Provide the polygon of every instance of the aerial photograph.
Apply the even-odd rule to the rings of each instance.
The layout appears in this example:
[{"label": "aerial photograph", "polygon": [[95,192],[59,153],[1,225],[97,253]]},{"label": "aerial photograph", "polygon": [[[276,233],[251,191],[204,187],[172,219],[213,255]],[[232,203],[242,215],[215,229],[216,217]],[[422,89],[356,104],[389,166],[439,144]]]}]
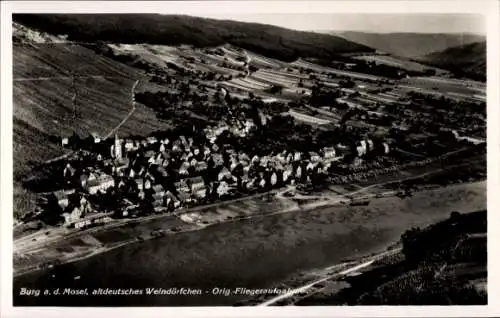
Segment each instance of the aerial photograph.
[{"label": "aerial photograph", "polygon": [[484,15],[452,14],[242,13],[231,14],[181,15],[154,13],[16,13],[12,15],[13,175],[13,306],[103,307],[284,306],[447,305],[487,305],[486,24]]}]

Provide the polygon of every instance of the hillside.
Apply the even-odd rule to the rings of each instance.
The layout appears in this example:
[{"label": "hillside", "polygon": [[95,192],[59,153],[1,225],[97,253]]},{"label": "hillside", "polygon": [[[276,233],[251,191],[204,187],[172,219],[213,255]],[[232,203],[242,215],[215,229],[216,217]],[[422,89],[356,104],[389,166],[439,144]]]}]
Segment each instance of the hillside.
[{"label": "hillside", "polygon": [[472,34],[436,34],[414,33],[373,33],[348,31],[346,32],[330,32],[330,33],[341,37],[347,40],[371,47],[377,50],[399,56],[410,58],[414,58],[426,55],[431,53],[445,50],[449,48],[481,41],[485,40],[484,36]]},{"label": "hillside", "polygon": [[[130,95],[134,80],[145,77],[139,71],[107,58],[97,55],[93,51],[77,45],[46,43],[15,45],[13,49],[13,142],[14,170],[14,215],[21,215],[32,208],[34,200],[32,194],[23,189],[19,183],[32,173],[33,167],[43,161],[61,155],[63,150],[57,137],[70,135],[74,131],[84,138],[93,132],[103,136],[119,124],[131,110]],[[151,110],[142,105],[137,105],[133,116],[120,127],[119,134],[141,134],[167,127],[167,123],[160,122]],[[72,92],[70,74],[73,70],[77,75],[75,84],[78,96],[77,101],[78,118],[73,122]],[[138,89],[154,86],[145,81],[140,83]]]},{"label": "hillside", "polygon": [[433,53],[417,58],[421,62],[430,65],[449,70],[459,76],[465,76],[484,81],[486,80],[486,42],[478,42],[450,48],[443,51]]},{"label": "hillside", "polygon": [[59,35],[62,29],[69,40],[88,42],[95,42],[100,41],[130,44],[139,43],[173,45],[185,44],[200,47],[218,46],[227,43],[270,57],[288,61],[294,60],[300,57],[307,57],[330,58],[339,53],[364,52],[370,52],[374,49],[332,35],[298,31],[283,28],[269,25],[221,20],[207,19],[195,17],[174,15],[136,14],[103,14],[99,15],[79,14],[66,15],[62,14],[14,14],[12,20],[27,26],[50,34]]},{"label": "hillside", "polygon": [[342,282],[345,287],[336,292],[334,284],[318,293],[301,300],[295,304],[300,306],[313,305],[446,305],[482,305],[487,303],[487,211],[478,211],[464,214],[453,212],[449,218],[425,228],[413,228],[405,232],[401,238],[402,251],[374,262],[370,268],[355,275],[345,277]]}]

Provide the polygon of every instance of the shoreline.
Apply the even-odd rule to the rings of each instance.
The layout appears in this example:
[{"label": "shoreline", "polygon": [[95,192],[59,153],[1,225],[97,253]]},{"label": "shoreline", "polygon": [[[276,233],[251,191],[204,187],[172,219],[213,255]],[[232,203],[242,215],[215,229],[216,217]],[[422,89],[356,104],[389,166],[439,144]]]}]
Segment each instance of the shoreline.
[{"label": "shoreline", "polygon": [[[49,267],[43,264],[40,264],[29,267],[13,269],[13,277],[15,278],[65,264],[77,262],[101,254],[136,243],[143,243],[153,239],[162,238],[184,233],[199,231],[218,225],[243,221],[258,218],[263,218],[276,215],[299,212],[304,212],[317,209],[340,206],[344,206],[341,202],[345,200],[344,195],[336,201],[332,200],[322,200],[303,205],[296,204],[287,208],[271,213],[262,213],[238,217],[233,219],[229,219],[222,221],[214,221],[208,224],[203,224],[195,222],[191,223],[185,223],[186,228],[179,231],[162,231],[162,234],[158,236],[149,234],[135,237],[135,238],[115,243],[109,243],[106,247],[106,243],[89,251],[89,249],[81,252],[75,252],[75,254],[62,259],[55,264]],[[156,222],[163,222],[169,215],[159,215],[147,221]],[[97,232],[103,232],[127,226],[128,222],[123,224],[117,224],[113,227],[104,229],[97,230]],[[88,235],[92,235],[93,232],[78,232],[71,235],[78,237]],[[181,214],[194,212],[205,207],[198,207],[191,209]],[[459,186],[462,184],[452,184],[439,189],[444,189]],[[466,184],[479,184],[487,181],[484,180]],[[138,227],[145,224],[142,222],[138,222]],[[431,189],[424,189],[421,191],[434,191]],[[359,192],[364,189],[359,189],[354,192]],[[394,242],[388,246],[394,246]],[[357,260],[360,257],[353,257]]]}]

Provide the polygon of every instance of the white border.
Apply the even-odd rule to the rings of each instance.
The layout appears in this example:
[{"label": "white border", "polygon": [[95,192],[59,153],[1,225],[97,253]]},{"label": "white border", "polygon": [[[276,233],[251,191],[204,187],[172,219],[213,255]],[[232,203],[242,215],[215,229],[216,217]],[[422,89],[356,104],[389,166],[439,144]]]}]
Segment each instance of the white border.
[{"label": "white border", "polygon": [[[5,317],[74,317],[102,316],[151,317],[180,316],[203,317],[323,317],[327,316],[358,317],[397,317],[405,316],[418,317],[429,316],[440,317],[445,316],[452,317],[489,317],[500,315],[500,306],[494,301],[500,299],[500,275],[498,254],[495,250],[495,244],[499,236],[500,215],[496,211],[500,205],[498,193],[500,173],[498,169],[500,144],[499,115],[499,33],[499,3],[494,0],[449,0],[445,1],[306,1],[259,1],[162,2],[158,1],[136,2],[130,1],[122,2],[114,1],[100,2],[70,1],[1,1],[1,8],[1,63],[1,136],[2,154],[0,162],[1,190],[0,200],[1,206],[1,291],[0,316]],[[40,13],[163,13],[197,15],[201,16],[239,12],[247,14],[256,13],[432,13],[472,13],[481,14],[487,17],[488,87],[488,126],[487,130],[488,146],[488,239],[489,271],[488,278],[489,306],[433,306],[335,307],[254,307],[170,308],[166,307],[148,308],[28,308],[12,307],[12,162],[12,69],[11,12]]]}]

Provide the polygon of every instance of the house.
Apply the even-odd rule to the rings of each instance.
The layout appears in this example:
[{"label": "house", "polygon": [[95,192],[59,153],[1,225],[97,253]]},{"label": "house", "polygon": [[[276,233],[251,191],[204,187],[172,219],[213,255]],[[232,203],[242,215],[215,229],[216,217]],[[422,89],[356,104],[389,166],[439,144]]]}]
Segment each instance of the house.
[{"label": "house", "polygon": [[222,166],[224,163],[224,159],[222,154],[218,153],[214,153],[213,155],[212,153],[212,160],[214,161],[214,165],[217,167],[218,166]]},{"label": "house", "polygon": [[88,213],[92,211],[90,203],[87,201],[85,197],[81,197],[78,204],[73,205],[70,211],[72,212],[68,212],[62,214],[65,220],[65,223],[69,225],[77,221],[81,218],[86,216]]},{"label": "house", "polygon": [[55,200],[57,203],[61,208],[63,211],[69,204],[69,197],[70,195],[75,193],[75,190],[73,189],[69,190],[59,190],[52,193],[52,194],[55,199]]},{"label": "house", "polygon": [[183,151],[180,144],[173,144],[172,149],[173,152],[179,153]]},{"label": "house", "polygon": [[384,153],[387,154],[389,153],[390,149],[388,144],[384,142],[383,145],[384,149]]},{"label": "house", "polygon": [[157,138],[153,136],[149,136],[151,137],[147,137],[146,140],[148,143],[149,144],[154,144],[158,142]]},{"label": "house", "polygon": [[311,161],[316,162],[317,162],[322,159],[321,158],[320,155],[316,152],[309,152],[309,156]]},{"label": "house", "polygon": [[148,158],[153,158],[155,155],[156,154],[154,150],[149,150],[145,152],[144,157],[150,159]]},{"label": "house", "polygon": [[136,145],[134,143],[131,139],[127,139],[124,144],[125,151],[127,152],[131,152],[133,150],[137,149]]},{"label": "house", "polygon": [[206,187],[204,181],[202,177],[193,177],[195,178],[190,178],[186,180],[186,181],[190,187],[191,193],[192,193],[198,198],[204,198],[206,195]]},{"label": "house", "polygon": [[266,185],[266,180],[263,178],[262,178],[258,181],[258,185],[260,188],[264,188]]},{"label": "house", "polygon": [[216,190],[219,197],[221,197],[228,194],[230,190],[230,188],[226,181],[221,181],[218,185]]},{"label": "house", "polygon": [[310,173],[314,170],[315,170],[316,166],[317,166],[317,162],[309,162],[306,167],[306,171]]},{"label": "house", "polygon": [[94,179],[90,179],[90,176],[86,185],[87,191],[91,194],[95,194],[99,191],[106,192],[108,188],[115,186],[115,182],[112,176],[104,174],[103,174]]},{"label": "house", "polygon": [[245,162],[249,163],[251,160],[249,156],[245,153],[241,153],[239,154],[238,155],[238,160],[241,162]]},{"label": "house", "polygon": [[63,148],[64,146],[69,144],[69,138],[65,137],[66,138],[62,138],[61,142],[62,146]]},{"label": "house", "polygon": [[255,183],[256,179],[251,179],[249,180],[245,183],[245,188],[250,191],[256,188]]},{"label": "house", "polygon": [[334,158],[336,156],[336,152],[334,147],[324,147],[323,150],[323,158],[328,159]]},{"label": "house", "polygon": [[283,163],[286,162],[286,152],[283,152],[279,153],[279,154],[275,156],[275,159],[279,162]]},{"label": "house", "polygon": [[142,191],[146,189],[150,189],[152,184],[151,180],[148,178],[142,177],[140,178],[136,178],[134,181],[136,185],[137,190]]},{"label": "house", "polygon": [[158,184],[159,185],[154,185],[151,189],[152,202],[153,208],[155,212],[159,212],[164,209],[163,207],[165,202],[164,199],[166,193],[162,185]]},{"label": "house", "polygon": [[165,151],[166,149],[166,147],[163,141],[161,141],[159,149],[159,153],[160,151],[161,153]]},{"label": "house", "polygon": [[299,167],[298,165],[295,171],[295,177],[297,178],[301,178],[302,176],[302,168],[299,164]]},{"label": "house", "polygon": [[302,157],[302,153],[300,152],[295,152],[293,158],[294,161],[300,161]]},{"label": "house", "polygon": [[93,139],[94,143],[100,143],[101,141],[101,139],[97,133],[93,132],[92,134],[91,132],[91,135]]},{"label": "house", "polygon": [[74,207],[72,211],[69,213],[63,213],[62,217],[63,216],[65,220],[65,224],[68,225],[70,225],[78,221],[81,217],[83,213],[82,209],[81,209],[78,207]]},{"label": "house", "polygon": [[277,185],[276,184],[278,180],[278,178],[276,172],[273,172],[270,177],[270,182],[271,186]]},{"label": "house", "polygon": [[166,169],[162,166],[157,166],[156,168],[156,172],[159,178],[164,180],[165,179],[169,177],[169,175]]},{"label": "house", "polygon": [[189,174],[189,168],[192,166],[188,163],[190,162],[183,162],[179,168],[178,170],[178,174],[182,176],[188,176]]},{"label": "house", "polygon": [[182,202],[186,203],[191,201],[190,189],[185,180],[181,180],[181,181],[175,183],[174,186],[176,188],[178,200],[179,199],[181,203]]},{"label": "house", "polygon": [[180,181],[175,183],[174,184],[175,189],[179,192],[182,192],[189,193],[191,189],[190,188],[186,182],[186,179],[184,179]]},{"label": "house", "polygon": [[203,152],[203,154],[205,158],[210,155],[211,151],[211,150],[210,148],[205,146]]},{"label": "house", "polygon": [[124,180],[122,179],[121,178],[117,185],[117,188],[120,188],[118,189],[126,187],[126,184]]},{"label": "house", "polygon": [[195,169],[197,172],[201,172],[207,170],[208,166],[206,162],[205,161],[201,161],[196,164]]},{"label": "house", "polygon": [[362,156],[366,153],[366,151],[364,147],[360,145],[361,146],[357,146],[356,149],[357,154],[359,157]]},{"label": "house", "polygon": [[286,182],[293,177],[293,167],[292,165],[288,165],[284,168],[283,175],[283,182]]},{"label": "house", "polygon": [[69,163],[68,162],[63,171],[63,174],[64,178],[68,179],[73,177],[75,175],[76,169],[72,167],[73,166]]},{"label": "house", "polygon": [[169,209],[167,210],[173,211],[174,209],[179,207],[181,203],[178,198],[173,195],[170,191],[166,191],[165,193],[164,200],[164,205]]},{"label": "house", "polygon": [[367,141],[367,151],[372,151],[374,149],[374,145],[373,140],[369,139]]},{"label": "house", "polygon": [[213,143],[211,149],[212,147],[212,152],[216,153],[220,151],[220,148],[217,144]]},{"label": "house", "polygon": [[360,144],[364,152],[365,155],[367,152],[367,144],[366,140],[362,140],[361,139]]},{"label": "house", "polygon": [[179,139],[181,143],[184,148],[188,148],[189,146],[189,144],[185,136],[183,135],[182,134],[179,138]]},{"label": "house", "polygon": [[231,178],[231,172],[225,167],[223,167],[218,174],[218,181],[225,180]]},{"label": "house", "polygon": [[259,162],[260,160],[259,156],[255,155],[254,155],[251,160],[251,163],[254,164]]},{"label": "house", "polygon": [[229,169],[232,171],[234,171],[237,166],[239,165],[239,161],[236,160],[236,158],[232,158],[231,161]]}]

